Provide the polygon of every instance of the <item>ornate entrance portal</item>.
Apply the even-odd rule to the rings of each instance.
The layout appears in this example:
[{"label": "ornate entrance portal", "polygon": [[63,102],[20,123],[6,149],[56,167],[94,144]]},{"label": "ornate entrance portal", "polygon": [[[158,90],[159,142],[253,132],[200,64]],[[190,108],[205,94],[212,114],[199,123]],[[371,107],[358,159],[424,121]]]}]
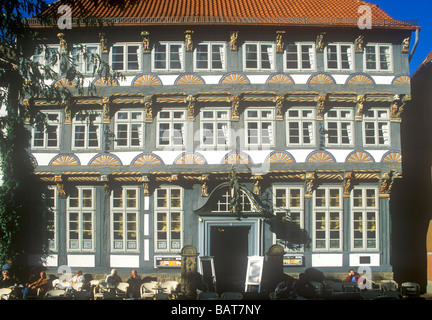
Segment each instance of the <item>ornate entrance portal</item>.
[{"label": "ornate entrance portal", "polygon": [[247,256],[263,255],[263,241],[262,237],[263,229],[263,217],[262,212],[254,200],[253,194],[248,190],[244,188],[241,189],[242,209],[244,216],[240,219],[230,212],[230,196],[227,183],[219,186],[210,196],[206,204],[195,212],[200,216],[200,242],[199,251],[201,256],[212,256],[214,260],[216,279],[218,291],[229,290],[243,290],[246,273],[247,263]]}]

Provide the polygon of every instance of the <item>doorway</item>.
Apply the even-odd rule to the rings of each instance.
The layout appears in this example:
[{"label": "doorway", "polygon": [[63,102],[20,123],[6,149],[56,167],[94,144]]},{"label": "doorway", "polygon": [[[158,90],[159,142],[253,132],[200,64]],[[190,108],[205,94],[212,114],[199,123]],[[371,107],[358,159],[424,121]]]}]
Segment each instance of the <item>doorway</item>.
[{"label": "doorway", "polygon": [[251,228],[250,226],[227,226],[221,225],[219,226],[212,226],[210,229],[210,255],[213,256],[217,283],[217,288],[219,292],[230,291],[242,291],[244,287],[244,283],[246,274],[248,252],[249,250],[249,236]]}]

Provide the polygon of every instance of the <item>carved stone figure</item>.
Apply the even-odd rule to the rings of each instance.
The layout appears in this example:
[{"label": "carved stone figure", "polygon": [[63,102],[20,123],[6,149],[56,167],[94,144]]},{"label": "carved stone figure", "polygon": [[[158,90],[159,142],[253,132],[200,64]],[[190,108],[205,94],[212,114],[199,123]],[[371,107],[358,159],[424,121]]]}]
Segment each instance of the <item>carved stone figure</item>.
[{"label": "carved stone figure", "polygon": [[237,45],[238,31],[231,31],[230,36],[230,47],[231,51],[237,51],[238,49]]}]

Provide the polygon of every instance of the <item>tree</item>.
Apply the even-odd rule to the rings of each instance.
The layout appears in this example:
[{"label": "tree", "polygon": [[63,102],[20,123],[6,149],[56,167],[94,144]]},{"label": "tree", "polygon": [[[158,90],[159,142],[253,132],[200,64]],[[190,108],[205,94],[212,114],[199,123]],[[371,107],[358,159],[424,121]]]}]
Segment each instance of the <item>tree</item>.
[{"label": "tree", "polygon": [[[39,221],[38,227],[43,227],[48,208],[45,189],[35,176],[33,164],[28,153],[30,133],[26,128],[26,118],[33,125],[43,127],[46,121],[43,114],[28,109],[24,99],[35,97],[68,101],[75,93],[83,93],[84,76],[78,70],[68,54],[51,51],[44,43],[37,30],[30,27],[26,17],[38,17],[41,24],[58,29],[57,21],[60,15],[56,10],[60,2],[49,8],[45,0],[16,0],[8,1],[0,0],[0,104],[4,110],[0,120],[0,153],[2,176],[2,185],[0,189],[0,264],[10,259],[15,260],[25,257],[30,249],[28,240],[36,231],[32,224]],[[98,55],[92,54],[91,58],[95,66],[92,76],[99,75],[114,80],[122,75],[112,71]],[[60,65],[60,73],[75,84],[73,88],[49,86],[46,80],[55,80],[60,75],[52,68],[58,61]],[[131,0],[99,0],[99,5],[112,5],[123,7],[132,2]],[[33,60],[32,55],[36,52],[43,54],[50,63],[42,64]],[[90,13],[85,11],[78,1],[63,1],[67,4],[76,6],[84,16],[91,17]],[[47,243],[41,241],[35,251],[48,254]],[[95,89],[88,87],[89,93]]]}]

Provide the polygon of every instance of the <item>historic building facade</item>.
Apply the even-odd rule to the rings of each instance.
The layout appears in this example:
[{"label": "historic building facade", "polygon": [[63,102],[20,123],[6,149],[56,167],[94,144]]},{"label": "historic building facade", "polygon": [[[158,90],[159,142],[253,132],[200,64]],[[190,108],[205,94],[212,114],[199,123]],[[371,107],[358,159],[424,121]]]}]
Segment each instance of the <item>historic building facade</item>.
[{"label": "historic building facade", "polygon": [[[52,253],[45,263],[54,270],[62,265],[105,274],[111,267],[123,270],[138,269],[140,273],[170,272],[179,273],[180,250],[186,245],[194,245],[202,256],[211,256],[225,263],[249,256],[263,256],[271,245],[280,243],[286,250],[285,273],[298,273],[311,266],[327,273],[345,273],[350,267],[361,268],[386,277],[392,277],[389,203],[393,182],[402,175],[400,129],[402,113],[410,99],[409,46],[413,25],[394,20],[370,3],[373,19],[372,29],[360,29],[357,24],[359,2],[346,0],[328,1],[320,8],[312,4],[294,14],[295,1],[188,1],[155,1],[118,11],[107,7],[92,11],[108,25],[103,29],[74,25],[71,30],[43,29],[51,48],[74,60],[80,70],[97,90],[94,96],[75,94],[69,101],[50,101],[28,97],[29,110],[39,110],[47,114],[47,130],[32,128],[31,155],[39,179],[50,187],[53,211],[49,239]],[[82,45],[89,53],[96,53],[124,78],[114,81],[92,77],[94,63],[73,49]],[[232,211],[232,171],[241,185],[237,195],[240,210]],[[61,74],[52,86],[74,86]],[[41,54],[34,57],[43,61],[48,56]],[[81,1],[91,10],[91,2]],[[73,7],[73,19],[79,15]]]}]

